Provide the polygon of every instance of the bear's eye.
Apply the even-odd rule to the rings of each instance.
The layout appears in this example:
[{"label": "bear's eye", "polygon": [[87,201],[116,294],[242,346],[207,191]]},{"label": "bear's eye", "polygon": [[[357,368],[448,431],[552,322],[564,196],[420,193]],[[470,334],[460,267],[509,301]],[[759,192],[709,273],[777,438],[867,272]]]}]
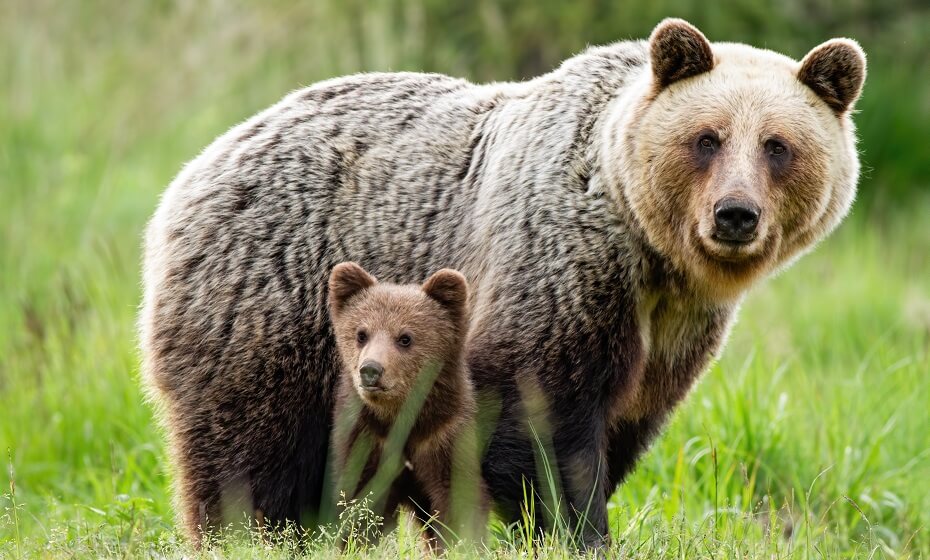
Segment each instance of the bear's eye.
[{"label": "bear's eye", "polygon": [[714,136],[710,134],[704,134],[699,137],[698,142],[698,146],[702,151],[707,152],[712,152],[716,150],[719,146],[719,140]]},{"label": "bear's eye", "polygon": [[402,347],[409,347],[412,342],[412,337],[408,334],[401,334],[397,340],[397,344]]},{"label": "bear's eye", "polygon": [[787,153],[788,149],[784,144],[776,140],[768,140],[765,147],[768,154],[775,157],[782,156]]},{"label": "bear's eye", "polygon": [[721,144],[718,136],[713,130],[705,129],[699,133],[693,141],[692,148],[694,161],[698,168],[705,169],[712,163]]},{"label": "bear's eye", "polygon": [[363,345],[368,341],[368,335],[366,331],[361,329],[356,332],[356,340],[358,344]]}]

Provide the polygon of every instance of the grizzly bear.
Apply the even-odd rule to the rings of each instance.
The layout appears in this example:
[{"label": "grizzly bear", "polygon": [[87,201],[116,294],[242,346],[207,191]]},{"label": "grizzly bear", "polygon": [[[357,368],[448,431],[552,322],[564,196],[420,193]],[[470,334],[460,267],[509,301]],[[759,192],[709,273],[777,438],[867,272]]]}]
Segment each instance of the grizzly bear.
[{"label": "grizzly bear", "polygon": [[333,265],[352,259],[383,280],[409,284],[444,266],[460,270],[469,281],[471,324],[465,358],[477,392],[495,395],[501,407],[482,465],[492,499],[506,520],[518,520],[539,481],[533,423],[544,421],[550,431],[552,463],[569,519],[589,546],[606,542],[607,500],[722,346],[746,289],[809,250],[840,223],[854,200],[859,169],[851,111],[864,83],[867,63],[860,47],[849,39],[832,39],[813,49],[799,62],[771,51],[733,43],[711,43],[693,25],[674,19],[661,22],[648,39],[590,48],[546,75],[521,83],[476,84],[436,74],[396,73],[361,74],[323,82],[299,91],[220,137],[182,171],[165,193],[146,233],[141,341],[145,375],[168,430],[182,525],[195,540],[230,504],[262,516],[269,525],[293,521],[312,528],[319,518],[339,370],[334,332],[327,310],[327,280]]},{"label": "grizzly bear", "polygon": [[[464,349],[468,326],[467,283],[461,273],[446,269],[434,273],[422,286],[379,283],[356,263],[342,263],[333,268],[329,282],[329,307],[337,348],[343,367],[336,391],[333,452],[335,478],[343,480],[337,487],[348,498],[356,498],[363,491],[370,488],[382,516],[392,525],[398,505],[407,505],[428,528],[430,534],[453,532],[434,540],[437,547],[450,537],[478,534],[485,524],[488,499],[480,472],[475,399],[465,361]],[[385,480],[382,493],[377,491],[376,474]],[[349,461],[353,452],[359,453],[355,466]],[[454,493],[459,503],[452,503]]]}]

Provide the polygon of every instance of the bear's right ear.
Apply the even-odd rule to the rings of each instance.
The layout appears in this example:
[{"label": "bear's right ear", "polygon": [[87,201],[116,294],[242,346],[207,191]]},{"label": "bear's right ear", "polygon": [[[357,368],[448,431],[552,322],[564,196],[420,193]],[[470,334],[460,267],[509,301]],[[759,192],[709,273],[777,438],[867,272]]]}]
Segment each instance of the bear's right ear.
[{"label": "bear's right ear", "polygon": [[329,281],[329,304],[331,312],[334,316],[339,314],[351,298],[363,290],[374,286],[378,281],[355,262],[345,262],[337,265],[332,269]]},{"label": "bear's right ear", "polygon": [[662,89],[677,81],[712,70],[714,66],[714,58],[710,43],[698,29],[684,20],[675,18],[667,18],[658,24],[649,38],[650,54],[653,76],[657,89]]},{"label": "bear's right ear", "polygon": [[832,39],[816,47],[803,58],[797,78],[816,93],[836,114],[843,114],[852,106],[861,94],[866,74],[866,56],[857,42],[850,39]]},{"label": "bear's right ear", "polygon": [[450,269],[441,269],[428,278],[422,286],[422,291],[428,296],[450,310],[458,320],[465,316],[468,294],[468,286],[465,277],[457,271]]}]

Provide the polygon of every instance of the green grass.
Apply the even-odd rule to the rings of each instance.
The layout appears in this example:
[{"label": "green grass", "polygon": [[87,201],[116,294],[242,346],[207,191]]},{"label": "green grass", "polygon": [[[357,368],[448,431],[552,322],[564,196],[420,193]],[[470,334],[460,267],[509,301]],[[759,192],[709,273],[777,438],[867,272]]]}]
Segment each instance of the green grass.
[{"label": "green grass", "polygon": [[[335,3],[319,2],[298,9],[280,1],[269,8],[213,4],[18,1],[0,3],[0,465],[0,558],[178,556],[186,552],[174,525],[163,441],[140,389],[134,323],[138,303],[141,231],[162,190],[182,164],[220,132],[302,84],[362,68],[425,68],[506,78],[491,55],[474,62],[416,18],[430,17],[432,3],[412,3],[398,17],[390,2],[376,2],[358,22],[344,18]],[[642,558],[867,558],[930,557],[930,227],[925,123],[926,99],[902,92],[927,91],[925,83],[901,88],[913,76],[879,54],[871,57],[870,86],[863,101],[864,199],[838,233],[793,268],[750,293],[723,358],[708,373],[610,505],[615,552]],[[293,541],[268,542],[253,534],[218,543],[216,557],[288,558],[295,553]],[[527,557],[522,538],[497,524],[483,553],[494,558]],[[349,554],[388,558],[417,551],[416,537],[404,526],[374,550]],[[313,557],[338,556],[331,542],[321,537],[301,551]],[[494,47],[495,2],[490,2],[482,18]],[[570,553],[555,540],[539,556],[564,557]],[[398,35],[386,13],[407,22],[414,32]],[[900,95],[896,104],[877,103],[876,96]],[[578,28],[580,21],[565,19],[568,30]],[[647,30],[662,13],[642,23]],[[905,198],[882,196],[908,190]],[[521,45],[509,45],[514,60]],[[544,53],[546,61],[566,54]]]}]

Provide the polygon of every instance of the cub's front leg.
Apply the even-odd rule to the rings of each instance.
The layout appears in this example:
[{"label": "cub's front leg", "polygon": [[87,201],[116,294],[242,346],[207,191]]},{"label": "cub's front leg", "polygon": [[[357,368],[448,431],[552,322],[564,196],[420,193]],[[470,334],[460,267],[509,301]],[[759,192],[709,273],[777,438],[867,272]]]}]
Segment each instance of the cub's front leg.
[{"label": "cub's front leg", "polygon": [[[396,513],[401,497],[396,479],[388,488],[382,489],[375,488],[381,466],[382,445],[369,431],[356,424],[350,428],[334,430],[333,460],[336,500],[340,501],[338,519],[340,547],[344,549],[352,541],[360,545],[373,544],[396,526]],[[380,522],[371,515],[381,518]]]},{"label": "cub's front leg", "polygon": [[455,439],[454,445],[420,455],[414,464],[414,475],[421,485],[431,507],[425,512],[418,507],[417,516],[428,525],[427,535],[432,537],[431,547],[440,550],[456,540],[480,541],[486,529],[490,505],[489,492],[481,474],[480,456],[471,448],[477,449],[475,442],[466,435]]}]

